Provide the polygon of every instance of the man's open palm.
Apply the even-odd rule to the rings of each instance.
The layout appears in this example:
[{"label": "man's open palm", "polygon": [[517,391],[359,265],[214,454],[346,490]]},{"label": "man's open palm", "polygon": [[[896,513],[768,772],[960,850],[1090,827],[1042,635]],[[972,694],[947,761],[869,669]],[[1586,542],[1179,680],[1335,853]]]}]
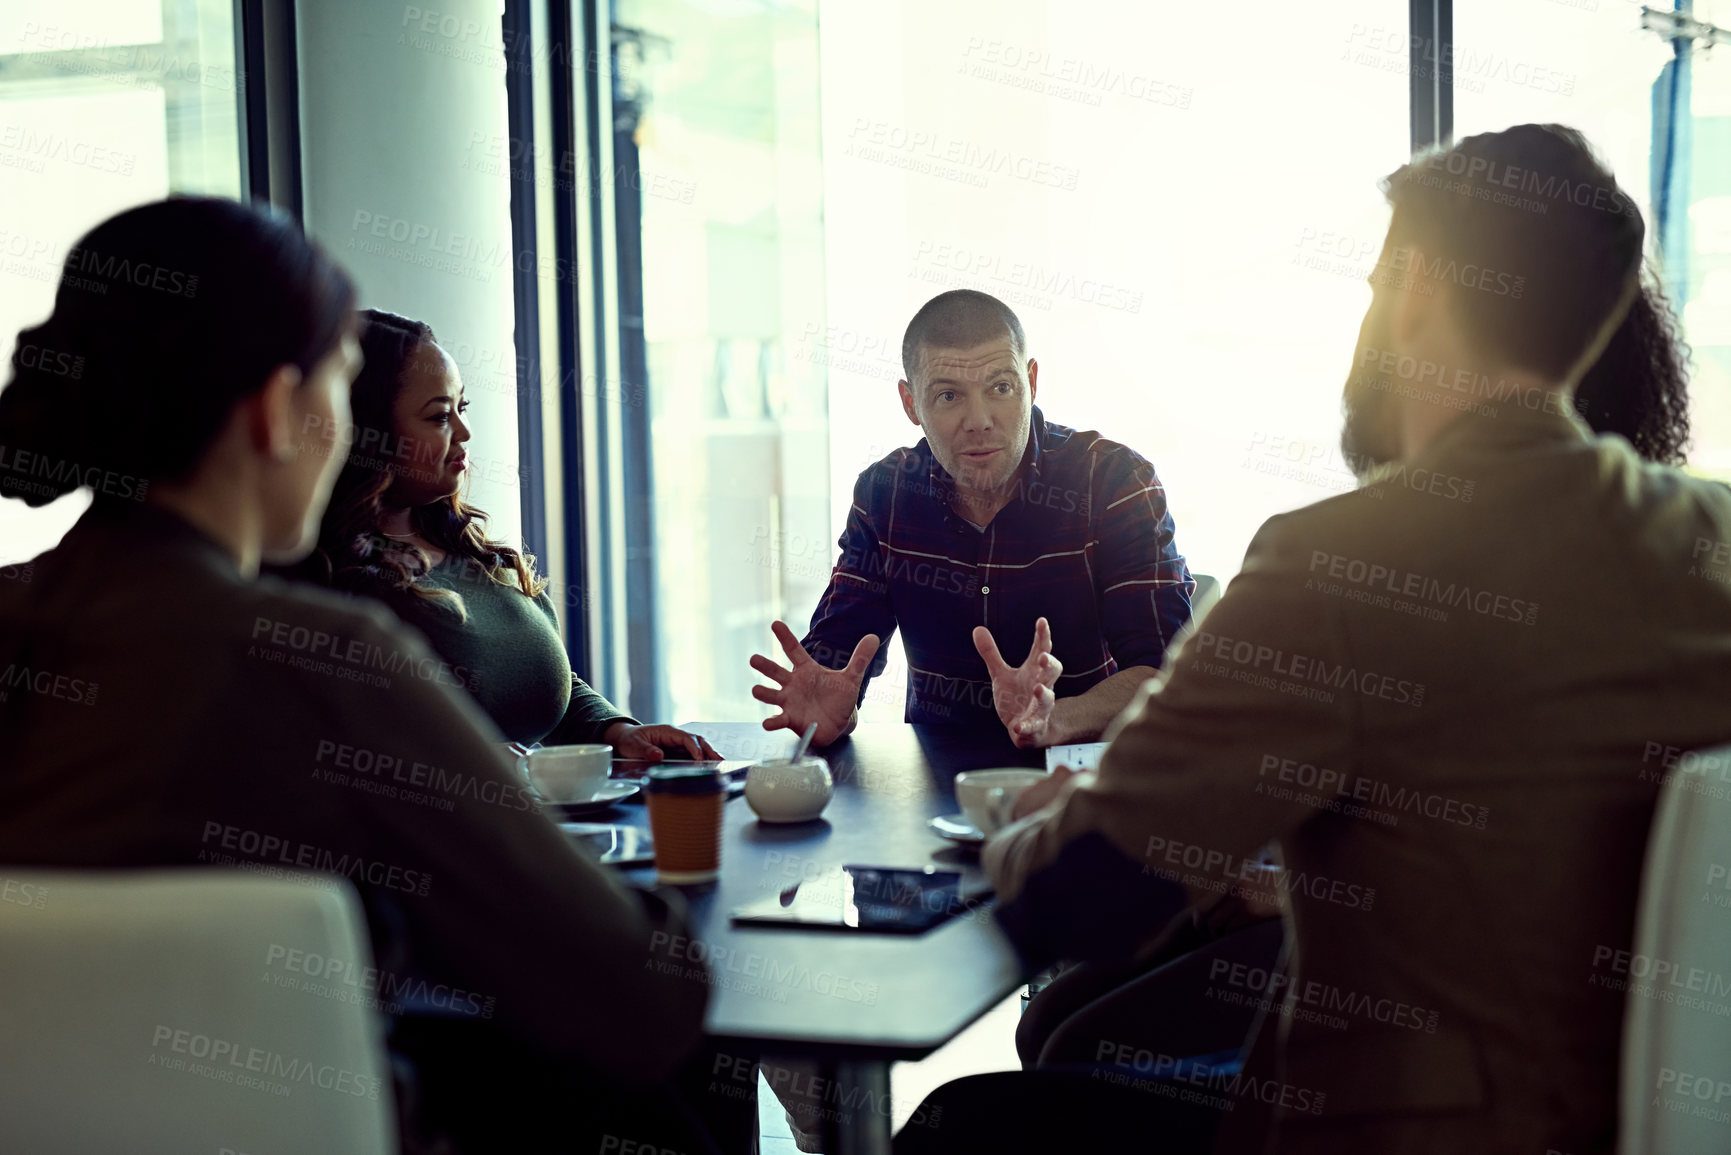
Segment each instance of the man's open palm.
[{"label": "man's open palm", "polygon": [[764,729],[788,728],[801,733],[814,722],[818,726],[813,742],[820,747],[832,743],[849,730],[856,711],[862,680],[881,643],[876,635],[867,635],[857,644],[845,668],[833,671],[812,659],[786,624],[776,620],[771,627],[791,665],[791,670],[762,655],[753,655],[749,662],[756,671],[775,682],[776,686],[755,685],[752,691],[754,698],[778,707],[781,712],[763,721]]},{"label": "man's open palm", "polygon": [[1051,632],[1046,617],[1036,621],[1034,643],[1026,660],[1020,667],[1012,667],[1003,659],[988,629],[982,626],[974,628],[973,639],[991,677],[994,703],[999,717],[1018,748],[1049,745],[1046,736],[1055,700],[1054,686],[1062,671],[1062,664],[1051,654]]}]

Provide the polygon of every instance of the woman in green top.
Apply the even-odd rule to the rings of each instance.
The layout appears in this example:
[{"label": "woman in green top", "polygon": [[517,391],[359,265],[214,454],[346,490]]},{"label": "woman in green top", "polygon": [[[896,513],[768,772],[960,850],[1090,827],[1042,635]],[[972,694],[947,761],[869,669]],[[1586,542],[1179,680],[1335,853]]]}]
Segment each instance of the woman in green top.
[{"label": "woman in green top", "polygon": [[705,740],[669,725],[641,725],[573,674],[559,632],[555,609],[532,557],[485,536],[486,515],[460,497],[470,435],[461,381],[454,360],[440,347],[430,326],[379,310],[365,310],[361,342],[366,362],[351,391],[355,438],[323,520],[315,563],[332,586],[378,598],[425,635],[448,668],[439,677],[463,685],[510,740],[519,744],[605,742],[622,757],[659,761],[669,752],[676,757],[717,758]]}]

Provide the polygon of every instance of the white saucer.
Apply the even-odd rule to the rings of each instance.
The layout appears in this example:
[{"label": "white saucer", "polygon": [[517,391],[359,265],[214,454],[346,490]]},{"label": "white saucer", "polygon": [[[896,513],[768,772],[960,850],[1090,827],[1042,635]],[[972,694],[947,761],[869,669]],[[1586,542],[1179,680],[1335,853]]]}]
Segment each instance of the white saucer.
[{"label": "white saucer", "polygon": [[929,825],[931,829],[945,839],[962,845],[975,846],[982,845],[986,839],[984,835],[961,814],[931,818]]},{"label": "white saucer", "polygon": [[641,790],[641,783],[619,780],[610,780],[597,790],[590,799],[556,804],[565,817],[574,817],[598,813],[638,794]]}]

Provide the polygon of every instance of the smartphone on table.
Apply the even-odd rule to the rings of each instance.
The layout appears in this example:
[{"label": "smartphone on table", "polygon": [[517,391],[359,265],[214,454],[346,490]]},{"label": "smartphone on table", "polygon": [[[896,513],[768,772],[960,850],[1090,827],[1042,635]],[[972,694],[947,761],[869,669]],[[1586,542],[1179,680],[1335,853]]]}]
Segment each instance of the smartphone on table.
[{"label": "smartphone on table", "polygon": [[992,892],[984,879],[969,879],[959,872],[932,867],[904,868],[842,864],[788,886],[778,894],[735,909],[730,917],[734,925],[794,927],[884,933],[919,934],[975,907]]}]

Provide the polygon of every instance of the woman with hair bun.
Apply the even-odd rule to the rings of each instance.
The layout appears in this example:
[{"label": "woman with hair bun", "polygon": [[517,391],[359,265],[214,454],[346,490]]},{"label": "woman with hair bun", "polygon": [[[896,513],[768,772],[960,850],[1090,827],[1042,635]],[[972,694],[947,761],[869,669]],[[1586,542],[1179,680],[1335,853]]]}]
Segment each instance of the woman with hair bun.
[{"label": "woman with hair bun", "polygon": [[[339,873],[351,879],[365,909],[395,1049],[418,1060],[425,1094],[397,1096],[430,1109],[404,1118],[404,1148],[429,1138],[487,1149],[541,1150],[551,1129],[575,1145],[625,1133],[691,1151],[710,1149],[664,1083],[698,1043],[709,990],[700,969],[668,952],[687,932],[678,898],[628,888],[570,843],[525,789],[489,719],[440,675],[441,665],[421,641],[373,603],[255,576],[262,560],[290,564],[308,552],[350,439],[349,385],[360,363],[351,279],[291,222],[233,201],[197,198],[142,205],[99,224],[68,254],[50,318],[20,334],[0,403],[0,493],[38,506],[82,485],[95,493],[90,510],[21,580],[0,580],[0,862],[38,867],[146,868],[217,864]],[[273,1136],[236,1134],[234,1121],[186,1146],[267,1148]]]},{"label": "woman with hair bun", "polygon": [[509,740],[522,744],[607,743],[623,757],[660,762],[667,751],[696,760],[720,757],[704,739],[669,725],[643,725],[616,708],[571,671],[545,578],[536,575],[534,559],[485,535],[486,515],[459,495],[467,467],[467,403],[455,364],[427,324],[371,308],[363,313],[365,365],[350,393],[357,432],[320,530],[317,556],[299,572],[328,580],[336,588],[377,597],[423,633]]},{"label": "woman with hair bun", "polygon": [[[330,449],[347,430],[347,386],[360,360],[354,334],[353,289],[345,273],[287,227],[231,202],[185,198],[132,210],[105,222],[70,250],[50,318],[20,333],[11,360],[11,382],[0,395],[0,442],[9,452],[0,467],[0,494],[38,507],[83,486],[93,490],[92,523],[112,523],[129,505],[172,510],[226,546],[244,572],[256,571],[260,558],[304,555],[334,479]],[[247,253],[264,264],[255,277],[216,246],[231,234],[250,243]]]}]

